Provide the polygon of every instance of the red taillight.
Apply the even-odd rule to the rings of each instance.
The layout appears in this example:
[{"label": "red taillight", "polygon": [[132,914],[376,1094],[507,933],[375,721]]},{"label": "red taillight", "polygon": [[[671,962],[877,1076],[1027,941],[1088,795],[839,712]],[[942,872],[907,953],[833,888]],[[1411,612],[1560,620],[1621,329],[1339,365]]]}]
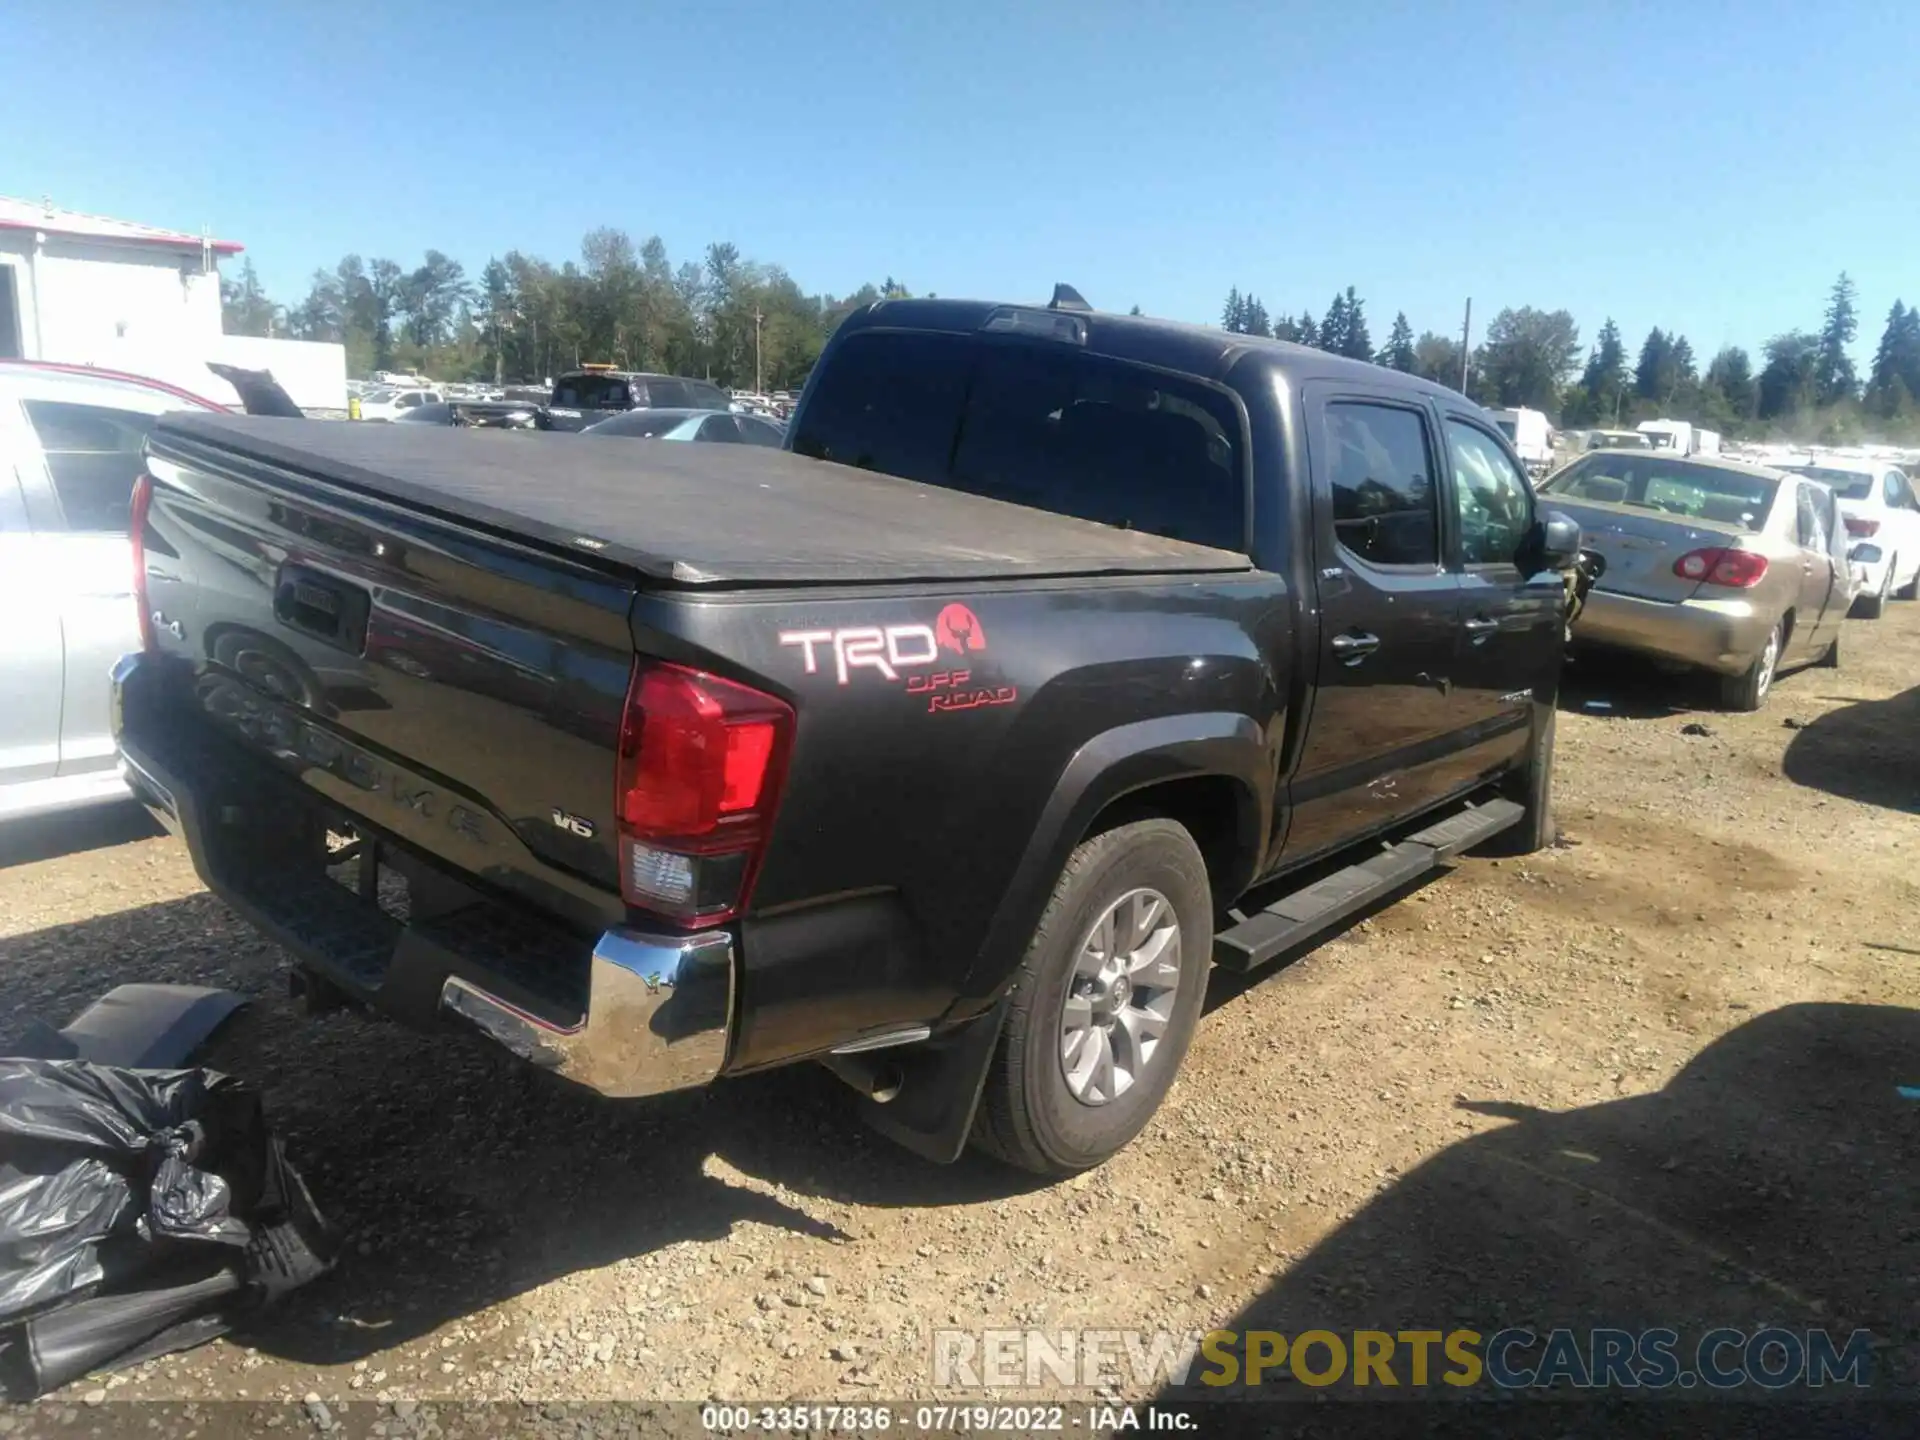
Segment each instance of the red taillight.
[{"label": "red taillight", "polygon": [[1861,538],[1870,537],[1877,533],[1881,523],[1876,520],[1847,515],[1842,518],[1846,529],[1850,536]]},{"label": "red taillight", "polygon": [[1763,578],[1768,568],[1768,558],[1757,553],[1731,548],[1710,547],[1689,552],[1673,562],[1673,573],[1682,578],[1729,588],[1750,588]]},{"label": "red taillight", "polygon": [[636,664],[630,683],[620,737],[616,801],[623,894],[630,903],[690,925],[706,925],[729,919],[744,907],[771,824],[792,734],[793,712],[783,701],[728,680],[671,664],[642,660]]},{"label": "red taillight", "polygon": [[151,502],[153,482],[151,476],[143,472],[136,478],[131,496],[130,519],[131,557],[134,601],[137,609],[140,639],[142,650],[150,651],[156,648],[151,608],[149,604],[144,541],[144,530]]}]

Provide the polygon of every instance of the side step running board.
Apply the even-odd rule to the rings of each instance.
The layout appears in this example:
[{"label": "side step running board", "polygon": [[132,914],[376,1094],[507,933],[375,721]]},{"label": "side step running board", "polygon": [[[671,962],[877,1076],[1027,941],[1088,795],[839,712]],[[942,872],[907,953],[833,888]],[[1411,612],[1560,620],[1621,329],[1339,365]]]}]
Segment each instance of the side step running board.
[{"label": "side step running board", "polygon": [[1221,967],[1244,972],[1262,966],[1310,937],[1333,926],[1387,894],[1520,821],[1526,813],[1521,805],[1504,799],[1494,799],[1466,809],[1384,849],[1370,859],[1341,870],[1279,900],[1215,935],[1214,960]]}]

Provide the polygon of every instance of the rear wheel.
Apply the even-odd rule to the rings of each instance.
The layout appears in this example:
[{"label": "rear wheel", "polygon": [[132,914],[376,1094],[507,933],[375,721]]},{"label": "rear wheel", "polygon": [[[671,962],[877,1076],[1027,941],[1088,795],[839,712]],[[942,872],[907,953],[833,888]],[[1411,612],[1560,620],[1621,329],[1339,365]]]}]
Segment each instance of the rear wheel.
[{"label": "rear wheel", "polygon": [[[1915,576],[1905,584],[1894,591],[1894,597],[1903,600],[1913,600],[1920,597],[1920,566],[1916,566]],[[1897,571],[1897,557],[1893,558],[1888,567],[1888,577],[1890,585]]]},{"label": "rear wheel", "polygon": [[1817,663],[1822,668],[1840,668],[1843,622],[1836,622],[1833,638]]},{"label": "rear wheel", "polygon": [[1771,687],[1783,642],[1784,624],[1777,621],[1760,653],[1746,671],[1738,675],[1723,677],[1721,681],[1721,694],[1724,707],[1736,711],[1757,711],[1763,705]]},{"label": "rear wheel", "polygon": [[1880,618],[1891,588],[1897,563],[1897,556],[1890,557],[1876,593],[1857,597],[1850,612],[1855,618],[1872,619]]},{"label": "rear wheel", "polygon": [[1018,971],[1002,1035],[987,1077],[972,1137],[977,1147],[1022,1168],[1053,1177],[1097,1166],[1127,1144],[1152,1117],[1171,1085],[1198,1021],[1211,961],[1212,897],[1204,862],[1189,832],[1171,820],[1151,817],[1095,835],[1073,851]]}]

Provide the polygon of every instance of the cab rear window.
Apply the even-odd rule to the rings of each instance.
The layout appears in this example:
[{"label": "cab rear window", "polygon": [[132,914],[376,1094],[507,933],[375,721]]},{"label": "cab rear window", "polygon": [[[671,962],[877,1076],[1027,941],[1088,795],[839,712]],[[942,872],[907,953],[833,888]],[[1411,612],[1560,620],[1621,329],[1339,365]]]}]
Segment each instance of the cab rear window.
[{"label": "cab rear window", "polygon": [[847,337],[820,376],[791,445],[798,453],[1120,527],[1233,550],[1245,549],[1245,443],[1240,411],[1229,395],[1207,386],[1069,347],[910,332],[870,332]]},{"label": "cab rear window", "polygon": [[555,387],[553,403],[562,407],[626,409],[629,405],[629,386],[623,377],[588,374],[562,377]]}]

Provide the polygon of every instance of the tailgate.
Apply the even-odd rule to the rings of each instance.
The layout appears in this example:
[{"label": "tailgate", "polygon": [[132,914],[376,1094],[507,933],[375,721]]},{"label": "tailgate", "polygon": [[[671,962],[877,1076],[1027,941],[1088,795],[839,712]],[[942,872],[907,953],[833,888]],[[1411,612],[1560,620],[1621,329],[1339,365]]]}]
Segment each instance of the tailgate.
[{"label": "tailgate", "polygon": [[1607,567],[1595,589],[1659,601],[1678,602],[1692,597],[1700,588],[1701,580],[1681,577],[1672,567],[1681,556],[1700,548],[1738,548],[1746,530],[1736,524],[1723,525],[1667,516],[1630,506],[1571,500],[1550,491],[1541,496],[1543,504],[1576,520],[1581,525],[1583,546],[1604,556]]},{"label": "tailgate", "polygon": [[156,435],[148,465],[155,482],[144,535],[156,644],[205,718],[235,739],[280,758],[329,800],[451,864],[535,899],[554,893],[559,871],[618,894],[613,812],[616,745],[631,662],[631,585],[619,576],[246,459]]}]

